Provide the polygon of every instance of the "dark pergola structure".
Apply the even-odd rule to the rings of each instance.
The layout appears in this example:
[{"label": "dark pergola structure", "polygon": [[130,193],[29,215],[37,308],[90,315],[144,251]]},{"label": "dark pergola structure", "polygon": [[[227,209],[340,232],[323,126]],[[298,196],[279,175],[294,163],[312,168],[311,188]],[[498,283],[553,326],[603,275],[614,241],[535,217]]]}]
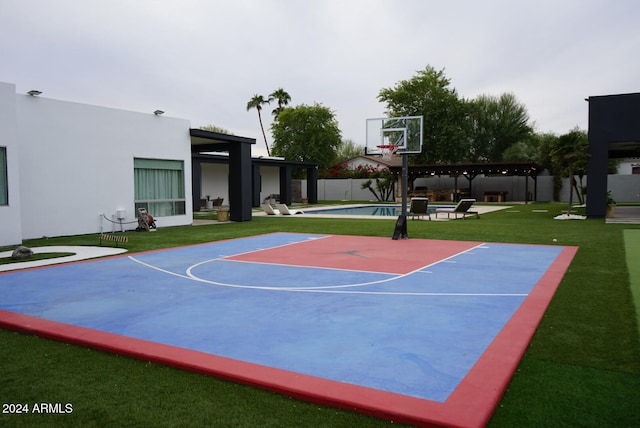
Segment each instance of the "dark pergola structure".
[{"label": "dark pergola structure", "polygon": [[[318,176],[316,163],[289,161],[271,158],[251,158],[251,145],[255,143],[255,139],[236,136],[198,129],[190,129],[191,143],[192,173],[192,202],[194,211],[199,211],[202,180],[201,163],[216,163],[229,164],[229,192],[230,220],[235,221],[250,221],[252,217],[252,207],[260,206],[260,166],[275,166],[280,168],[280,202],[287,204],[292,204],[292,170],[298,168],[305,168],[307,172],[307,195],[310,203],[317,203],[317,180]],[[210,154],[213,152],[226,152],[229,156]]]},{"label": "dark pergola structure", "polygon": [[[508,163],[472,163],[450,164],[437,164],[409,165],[408,170],[408,179],[409,183],[413,183],[416,178],[430,176],[450,176],[455,178],[457,188],[457,181],[460,176],[468,180],[470,194],[471,192],[473,179],[479,175],[512,176],[516,175],[528,177],[525,181],[525,194],[528,203],[529,187],[529,177],[533,178],[534,184],[534,193],[533,200],[536,200],[537,192],[537,176],[541,169],[537,164],[530,162],[512,162]],[[395,175],[400,176],[402,172],[402,167],[398,166],[390,167],[391,173]]]},{"label": "dark pergola structure", "polygon": [[608,163],[609,158],[617,158],[636,157],[640,156],[640,93],[600,96],[593,96],[586,99],[589,103],[589,128],[588,132],[589,148],[589,156],[587,162],[587,175],[588,179],[586,212],[588,217],[598,218],[605,217],[607,206],[607,185]]},{"label": "dark pergola structure", "polygon": [[307,180],[307,197],[309,203],[314,204],[318,202],[318,164],[314,162],[293,161],[277,159],[265,157],[252,158],[253,178],[253,206],[257,208],[260,204],[260,190],[261,186],[260,179],[261,175],[260,170],[261,167],[278,167],[280,176],[279,185],[279,198],[282,204],[292,204],[292,172],[296,169],[305,169]]},{"label": "dark pergola structure", "polygon": [[251,194],[252,188],[251,145],[255,143],[255,139],[241,137],[197,129],[190,129],[192,162],[192,200],[194,211],[199,210],[202,179],[201,173],[202,153],[213,152],[228,152],[227,161],[229,165],[229,201],[230,209],[229,213],[231,221],[250,221],[252,217],[252,203]]}]

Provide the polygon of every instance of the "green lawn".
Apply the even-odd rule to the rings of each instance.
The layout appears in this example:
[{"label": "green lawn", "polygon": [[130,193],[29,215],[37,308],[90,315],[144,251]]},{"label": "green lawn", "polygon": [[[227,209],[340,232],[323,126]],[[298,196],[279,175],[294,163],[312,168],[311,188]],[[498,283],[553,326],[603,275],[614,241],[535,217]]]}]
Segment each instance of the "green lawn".
[{"label": "green lawn", "polygon": [[[625,229],[640,229],[638,225],[605,224],[604,220],[566,221],[552,220],[566,204],[538,204],[517,206],[509,212],[487,213],[480,218],[446,222],[410,221],[408,227],[410,238],[424,238],[523,243],[572,245],[580,247],[490,423],[489,427],[640,427],[640,341],[625,255],[623,234]],[[0,415],[0,426],[22,427],[59,426],[103,426],[354,427],[398,426],[389,422],[349,412],[302,402],[260,390],[132,359],[0,330],[0,398],[3,403],[72,403],[73,413],[66,415]],[[133,252],[281,231],[384,236],[392,236],[394,225],[392,220],[309,219],[305,218],[259,217],[250,222],[168,228],[152,233],[129,233],[128,249]],[[29,241],[24,245],[98,245],[97,235]]]},{"label": "green lawn", "polygon": [[[75,255],[75,253],[67,252],[55,252],[51,253],[42,253],[34,254],[25,261],[33,261],[50,259]],[[15,260],[10,257],[2,257],[0,260],[0,265],[6,264],[10,264],[19,263],[26,260]]]}]

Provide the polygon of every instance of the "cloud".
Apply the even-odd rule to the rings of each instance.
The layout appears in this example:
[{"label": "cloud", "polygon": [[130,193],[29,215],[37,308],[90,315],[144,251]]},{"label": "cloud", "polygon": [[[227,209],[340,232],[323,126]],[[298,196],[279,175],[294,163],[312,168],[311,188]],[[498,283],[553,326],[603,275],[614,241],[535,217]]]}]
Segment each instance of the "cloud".
[{"label": "cloud", "polygon": [[427,65],[443,70],[462,98],[511,92],[526,106],[539,131],[563,133],[577,125],[586,130],[588,108],[585,96],[639,91],[637,75],[640,40],[636,21],[640,7],[636,0],[577,0],[522,2],[503,0],[438,2],[427,0],[318,0],[307,2],[292,0],[184,0],[179,2],[158,0],[109,0],[5,0],[0,3],[0,54],[3,59],[0,80],[16,83],[20,92],[35,88],[45,91],[43,96],[138,111],[166,110],[167,115],[190,119],[194,127],[211,124],[262,141],[255,111],[246,112],[246,103],[255,93],[267,95],[280,86],[290,93],[293,105],[320,103],[335,111],[344,137],[364,144],[366,118],[382,116],[386,107],[377,100],[378,91],[410,78]]}]

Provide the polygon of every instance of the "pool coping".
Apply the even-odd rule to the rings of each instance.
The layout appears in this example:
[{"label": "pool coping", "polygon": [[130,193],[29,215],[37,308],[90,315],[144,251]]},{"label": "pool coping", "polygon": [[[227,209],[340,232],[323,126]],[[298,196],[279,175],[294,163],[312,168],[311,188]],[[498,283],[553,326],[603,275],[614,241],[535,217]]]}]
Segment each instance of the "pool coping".
[{"label": "pool coping", "polygon": [[[367,215],[341,215],[326,213],[328,214],[310,214],[311,212],[332,209],[342,209],[368,207],[374,206],[387,207],[398,204],[386,204],[376,203],[372,201],[372,203],[337,205],[326,205],[315,207],[308,207],[302,208],[303,213],[290,216],[284,215],[268,215],[262,210],[253,212],[253,216],[262,216],[279,218],[282,217],[315,218],[333,218],[356,219],[396,220],[397,216]],[[500,206],[474,205],[473,210],[481,214],[513,208],[513,206],[499,205]],[[430,220],[437,221],[444,221],[455,220],[443,216],[438,218],[433,214]],[[429,221],[429,217],[416,217],[415,220],[424,220]],[[438,206],[443,205],[447,204],[438,204]],[[449,205],[453,207],[453,204],[448,204]]]}]

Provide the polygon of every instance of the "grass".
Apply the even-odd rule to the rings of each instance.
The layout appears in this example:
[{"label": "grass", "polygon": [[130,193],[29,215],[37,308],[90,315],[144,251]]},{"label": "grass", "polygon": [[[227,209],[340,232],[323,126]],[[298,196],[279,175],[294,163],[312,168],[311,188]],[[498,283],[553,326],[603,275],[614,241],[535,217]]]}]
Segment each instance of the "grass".
[{"label": "grass", "polygon": [[26,261],[34,261],[41,260],[50,259],[75,255],[75,253],[69,252],[50,252],[48,253],[38,253],[31,256],[27,259],[19,260],[15,260],[10,257],[4,257],[0,258],[0,265],[7,264],[18,263]]},{"label": "grass", "polygon": [[[603,220],[559,221],[552,218],[566,208],[564,204],[532,204],[518,206],[511,212],[497,212],[461,221],[442,222],[410,221],[408,227],[410,238],[423,238],[542,244],[574,245],[581,247],[553,299],[524,357],[490,423],[490,427],[580,426],[585,427],[640,427],[640,342],[625,256],[623,236],[624,229],[640,229],[637,225],[605,224]],[[302,402],[253,388],[127,358],[0,330],[0,398],[3,403],[71,402],[75,411],[70,415],[0,415],[0,426],[224,426],[237,427],[278,426],[367,427],[390,426],[391,422]],[[382,236],[391,236],[395,224],[389,220],[372,220],[257,217],[251,222],[192,227],[160,228],[156,233],[128,233],[129,241],[125,246],[133,252],[281,231]],[[24,245],[96,245],[96,235],[28,241]]]},{"label": "grass", "polygon": [[637,261],[640,260],[640,230],[624,230],[624,238],[627,264],[629,272],[631,289],[634,303],[636,310],[636,314],[639,330],[640,328],[640,266]]}]

